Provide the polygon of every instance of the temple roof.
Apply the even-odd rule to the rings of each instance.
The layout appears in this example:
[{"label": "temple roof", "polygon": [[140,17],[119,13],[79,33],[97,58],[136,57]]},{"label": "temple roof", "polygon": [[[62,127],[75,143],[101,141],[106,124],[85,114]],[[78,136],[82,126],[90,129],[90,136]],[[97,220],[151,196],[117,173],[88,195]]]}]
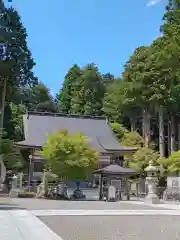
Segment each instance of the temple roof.
[{"label": "temple roof", "polygon": [[124,176],[137,174],[137,171],[127,168],[122,167],[117,164],[112,164],[108,166],[104,168],[103,168],[93,171],[93,174],[98,174],[113,175],[124,175]]},{"label": "temple roof", "polygon": [[135,151],[138,149],[122,146],[121,147],[109,125],[105,117],[100,117],[83,116],[75,115],[55,114],[51,113],[28,112],[23,118],[24,124],[25,140],[15,144],[21,146],[39,147],[43,146],[46,141],[48,135],[61,130],[66,129],[68,130],[70,134],[75,134],[76,132],[80,132],[87,136],[90,140],[90,146],[100,153],[104,153],[114,151]]}]

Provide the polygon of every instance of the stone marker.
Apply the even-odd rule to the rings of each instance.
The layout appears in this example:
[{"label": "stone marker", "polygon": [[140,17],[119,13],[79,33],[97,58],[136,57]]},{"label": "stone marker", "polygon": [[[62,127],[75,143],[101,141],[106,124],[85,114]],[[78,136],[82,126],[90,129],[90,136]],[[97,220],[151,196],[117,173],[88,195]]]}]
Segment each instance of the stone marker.
[{"label": "stone marker", "polygon": [[10,191],[9,196],[12,198],[17,198],[18,196],[18,192],[19,194],[20,190],[17,185],[18,185],[18,180],[16,175],[15,174],[12,178],[12,187]]},{"label": "stone marker", "polygon": [[21,173],[18,174],[19,180],[19,189],[22,190],[23,188],[23,179],[24,175],[22,171]]},{"label": "stone marker", "polygon": [[111,184],[108,188],[108,201],[115,201],[116,195],[116,191],[114,186],[112,185]]}]

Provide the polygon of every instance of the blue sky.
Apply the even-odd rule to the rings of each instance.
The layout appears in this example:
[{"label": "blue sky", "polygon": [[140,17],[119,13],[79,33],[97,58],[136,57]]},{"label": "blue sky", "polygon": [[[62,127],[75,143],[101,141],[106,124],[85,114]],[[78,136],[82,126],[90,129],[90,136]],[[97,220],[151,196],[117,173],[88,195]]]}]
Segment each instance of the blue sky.
[{"label": "blue sky", "polygon": [[75,63],[82,66],[92,62],[96,63],[102,73],[110,72],[117,76],[121,74],[124,64],[136,47],[150,44],[156,37],[160,35],[159,28],[162,22],[162,18],[167,0],[153,0],[151,1],[145,0],[77,0],[12,0],[12,6],[19,11],[22,21],[28,32],[28,45],[31,50],[36,63],[34,71],[38,78],[46,84],[54,93],[58,91],[62,85],[64,77],[70,67]]}]

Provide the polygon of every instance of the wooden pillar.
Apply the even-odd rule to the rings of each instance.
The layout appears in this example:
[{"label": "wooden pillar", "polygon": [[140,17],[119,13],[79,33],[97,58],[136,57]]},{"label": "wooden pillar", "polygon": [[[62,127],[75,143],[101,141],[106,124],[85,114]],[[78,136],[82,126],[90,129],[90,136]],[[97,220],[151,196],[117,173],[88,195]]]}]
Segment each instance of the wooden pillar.
[{"label": "wooden pillar", "polygon": [[100,178],[100,187],[99,196],[99,200],[102,200],[103,194],[103,176],[101,173]]},{"label": "wooden pillar", "polygon": [[29,179],[28,177],[29,191],[30,189],[30,183],[33,177],[34,166],[33,159],[33,155],[35,150],[33,149],[31,149],[30,154],[28,157],[29,159],[28,158],[29,162]]},{"label": "wooden pillar", "polygon": [[180,150],[180,124],[178,122],[178,150]]},{"label": "wooden pillar", "polygon": [[172,122],[168,121],[168,156],[172,155],[171,154],[171,123]]}]

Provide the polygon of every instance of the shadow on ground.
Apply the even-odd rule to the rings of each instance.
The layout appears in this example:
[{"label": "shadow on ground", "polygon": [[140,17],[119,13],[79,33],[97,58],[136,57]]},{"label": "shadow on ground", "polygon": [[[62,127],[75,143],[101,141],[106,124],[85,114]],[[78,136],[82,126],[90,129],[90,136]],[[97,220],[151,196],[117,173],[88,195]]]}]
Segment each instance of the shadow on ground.
[{"label": "shadow on ground", "polygon": [[17,204],[7,203],[0,203],[0,211],[3,210],[23,210],[27,208],[21,207]]}]

